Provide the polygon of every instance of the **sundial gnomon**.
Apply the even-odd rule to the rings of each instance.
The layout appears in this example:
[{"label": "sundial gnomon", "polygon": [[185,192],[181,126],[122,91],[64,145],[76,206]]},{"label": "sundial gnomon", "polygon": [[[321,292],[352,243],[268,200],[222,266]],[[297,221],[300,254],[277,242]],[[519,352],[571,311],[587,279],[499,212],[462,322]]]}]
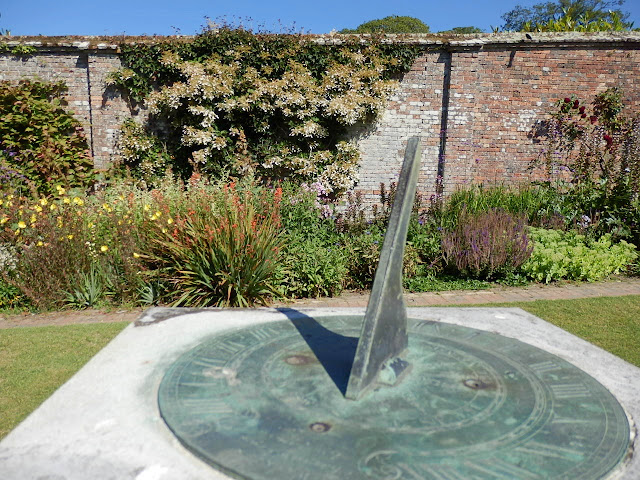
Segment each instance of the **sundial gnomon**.
[{"label": "sundial gnomon", "polygon": [[272,479],[344,479],[366,478],[458,480],[465,479],[603,479],[621,463],[630,449],[630,424],[620,404],[602,385],[570,363],[528,344],[487,332],[444,323],[407,318],[402,298],[401,277],[402,253],[415,185],[420,154],[417,137],[409,142],[379,266],[366,316],[332,316],[313,318],[294,310],[281,310],[289,319],[218,333],[182,355],[166,372],[159,390],[159,407],[165,422],[185,446],[204,461],[235,478]]}]

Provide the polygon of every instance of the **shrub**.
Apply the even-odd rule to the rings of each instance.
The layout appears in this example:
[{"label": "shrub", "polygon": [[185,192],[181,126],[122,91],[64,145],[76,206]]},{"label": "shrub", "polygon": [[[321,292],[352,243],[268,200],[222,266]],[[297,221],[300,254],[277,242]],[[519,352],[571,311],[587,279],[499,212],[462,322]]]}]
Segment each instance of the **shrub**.
[{"label": "shrub", "polygon": [[288,235],[285,240],[285,247],[281,264],[277,272],[278,283],[281,292],[285,297],[298,298],[328,296],[335,296],[341,293],[346,283],[347,267],[347,260],[346,255],[340,244],[331,244],[316,237],[304,238]]},{"label": "shrub", "polygon": [[596,240],[592,239],[574,232],[566,232],[530,227],[529,234],[534,246],[531,256],[522,266],[521,270],[532,279],[548,283],[555,280],[564,279],[593,281],[601,279],[608,275],[624,271],[638,256],[634,246],[624,241],[613,243],[609,233]]},{"label": "shrub", "polygon": [[463,211],[455,228],[443,231],[442,247],[445,264],[449,267],[469,276],[488,279],[503,276],[513,271],[528,259],[532,250],[527,234],[524,220],[497,209],[493,209],[485,213],[477,214],[471,214]]},{"label": "shrub", "polygon": [[93,168],[88,151],[88,147],[83,130],[78,121],[64,110],[63,94],[66,88],[63,82],[53,83],[27,80],[22,80],[16,86],[6,81],[0,81],[0,150],[4,151],[0,159],[0,174],[9,172],[12,176],[11,181],[24,188],[34,187],[41,193],[51,193],[54,184],[61,184],[70,187],[85,187],[93,180]]},{"label": "shrub", "polygon": [[252,306],[257,303],[264,304],[268,298],[278,294],[274,284],[281,243],[279,213],[282,190],[278,189],[271,195],[263,189],[257,195],[249,189],[238,189],[233,182],[215,192],[212,204],[196,209],[190,209],[185,216],[176,217],[169,227],[164,221],[157,224],[151,245],[152,253],[149,258],[153,267],[159,268],[160,276],[174,287],[173,304],[177,306]]}]

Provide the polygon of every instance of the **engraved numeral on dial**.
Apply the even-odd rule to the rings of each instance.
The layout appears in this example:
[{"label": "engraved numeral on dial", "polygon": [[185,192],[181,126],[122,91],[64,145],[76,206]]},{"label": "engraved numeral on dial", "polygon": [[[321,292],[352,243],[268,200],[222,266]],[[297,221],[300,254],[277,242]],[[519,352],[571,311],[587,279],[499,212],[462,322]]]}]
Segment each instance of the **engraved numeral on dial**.
[{"label": "engraved numeral on dial", "polygon": [[528,454],[532,454],[536,456],[540,456],[552,458],[559,458],[576,462],[582,460],[583,454],[576,450],[554,444],[550,445],[534,441],[530,441],[524,445],[515,449],[517,452]]},{"label": "engraved numeral on dial", "polygon": [[191,415],[208,414],[227,414],[233,412],[232,408],[224,402],[205,398],[196,398],[192,399],[186,398],[181,400],[182,405]]},{"label": "engraved numeral on dial", "polygon": [[511,480],[515,478],[526,480],[539,480],[542,478],[537,474],[518,466],[512,464],[498,458],[492,458],[473,463],[469,462],[465,462],[465,465],[470,468],[471,471],[475,471],[481,473],[483,478],[487,478],[501,480]]},{"label": "engraved numeral on dial", "polygon": [[550,386],[554,396],[558,399],[566,399],[573,398],[590,396],[590,393],[586,386],[580,383],[578,384],[558,384]]}]

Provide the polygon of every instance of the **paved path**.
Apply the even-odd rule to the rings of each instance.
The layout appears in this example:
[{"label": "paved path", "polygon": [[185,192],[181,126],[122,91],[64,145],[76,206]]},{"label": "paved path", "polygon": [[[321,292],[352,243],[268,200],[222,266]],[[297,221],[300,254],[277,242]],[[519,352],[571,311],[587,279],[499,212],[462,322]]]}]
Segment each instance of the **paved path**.
[{"label": "paved path", "polygon": [[[488,290],[470,290],[416,293],[409,293],[405,294],[407,306],[442,306],[517,302],[541,300],[552,300],[633,295],[640,295],[640,278],[621,277],[610,281],[591,283],[561,284],[541,285],[537,284],[524,287],[495,287]],[[346,293],[336,298],[304,299],[282,304],[300,307],[366,307],[368,300],[368,292],[360,293]]]},{"label": "paved path", "polygon": [[[497,287],[487,290],[472,290],[404,294],[408,306],[442,306],[520,302],[526,301],[567,299],[632,295],[640,295],[640,278],[619,277],[619,278],[603,282],[571,284],[533,285],[525,287]],[[25,326],[65,325],[85,323],[102,323],[124,321],[134,321],[144,309],[137,309],[112,311],[108,312],[95,310],[51,312],[40,314],[0,315],[0,329]],[[368,292],[347,292],[340,296],[333,298],[305,299],[288,302],[278,302],[273,306],[304,307],[366,307],[369,297]]]}]

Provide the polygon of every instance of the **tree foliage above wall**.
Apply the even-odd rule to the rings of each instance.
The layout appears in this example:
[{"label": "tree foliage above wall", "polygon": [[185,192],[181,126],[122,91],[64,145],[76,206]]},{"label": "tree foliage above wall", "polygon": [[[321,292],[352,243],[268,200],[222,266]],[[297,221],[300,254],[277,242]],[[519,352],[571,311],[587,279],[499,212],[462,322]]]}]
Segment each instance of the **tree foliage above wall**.
[{"label": "tree foliage above wall", "polygon": [[384,33],[388,34],[393,33],[429,33],[431,28],[419,19],[414,17],[394,15],[385,17],[381,19],[377,19],[366,22],[360,25],[355,29],[343,29],[339,33],[355,33],[359,34],[368,33]]},{"label": "tree foliage above wall", "polygon": [[366,41],[348,37],[329,45],[323,45],[304,35],[257,34],[241,29],[222,28],[206,31],[188,40],[178,39],[143,45],[125,44],[121,46],[123,68],[113,73],[109,80],[124,91],[132,104],[145,102],[150,112],[149,122],[143,128],[131,124],[125,125],[121,151],[123,163],[147,178],[170,165],[176,173],[187,175],[194,170],[213,175],[251,173],[268,178],[294,178],[309,182],[318,181],[330,192],[337,194],[351,187],[356,179],[357,149],[345,140],[348,127],[372,121],[381,110],[395,86],[394,79],[409,69],[420,50],[419,46],[384,43],[375,37]]}]

